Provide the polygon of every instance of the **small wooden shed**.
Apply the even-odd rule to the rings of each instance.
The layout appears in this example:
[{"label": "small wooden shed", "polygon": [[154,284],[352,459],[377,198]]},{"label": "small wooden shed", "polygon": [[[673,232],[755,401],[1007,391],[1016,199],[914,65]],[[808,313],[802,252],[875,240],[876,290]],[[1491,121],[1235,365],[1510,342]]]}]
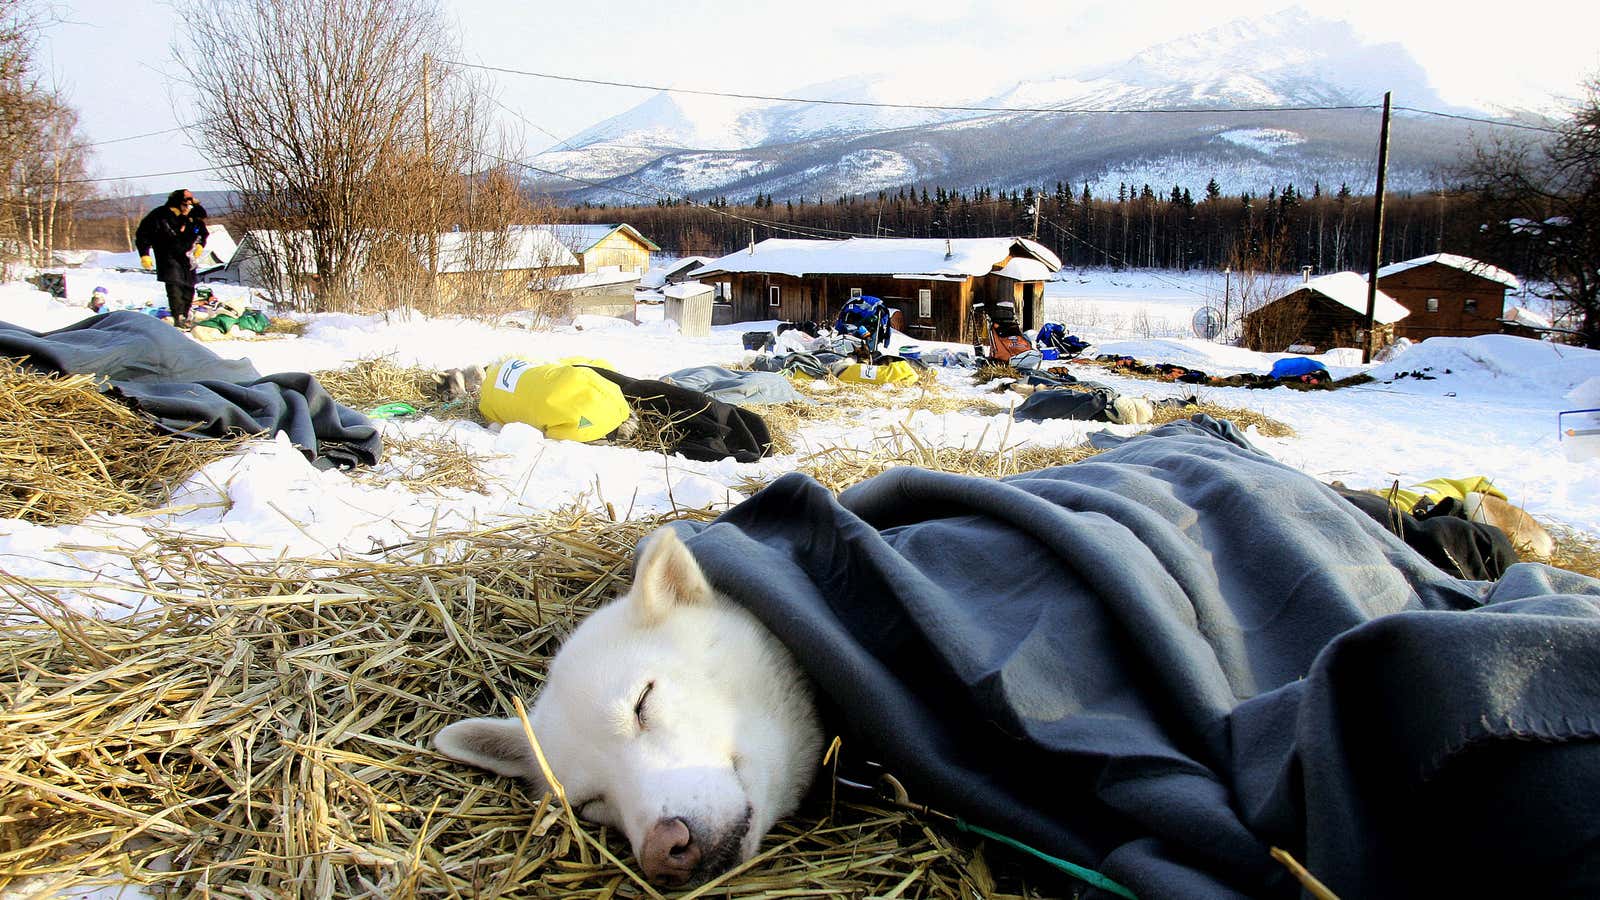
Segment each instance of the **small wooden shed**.
[{"label": "small wooden shed", "polygon": [[1016,317],[1025,329],[1043,325],[1044,286],[1061,264],[1046,247],[1024,237],[967,239],[901,239],[855,238],[844,240],[769,239],[712,261],[689,274],[697,280],[724,285],[720,292],[733,307],[733,321],[787,320],[829,323],[853,295],[879,296],[895,314],[896,328],[917,339],[945,341],[972,341],[981,338],[982,316],[975,314],[974,304],[1014,303]]},{"label": "small wooden shed", "polygon": [[1396,324],[1396,334],[1417,341],[1436,336],[1463,337],[1500,332],[1507,291],[1521,287],[1514,275],[1478,260],[1453,254],[1439,253],[1381,267],[1378,272],[1379,288],[1412,313],[1404,321]]},{"label": "small wooden shed", "polygon": [[608,267],[616,267],[618,271],[634,273],[641,276],[649,270],[651,253],[659,252],[660,248],[630,225],[625,224],[560,224],[552,226],[556,235],[576,256],[583,272],[596,272]]},{"label": "small wooden shed", "polygon": [[[1353,272],[1339,272],[1307,280],[1272,301],[1245,315],[1243,321],[1243,334],[1246,347],[1259,352],[1282,352],[1292,345],[1309,346],[1320,352],[1336,347],[1359,347],[1366,328],[1367,278]],[[1407,310],[1380,290],[1377,294],[1374,317],[1379,347],[1393,341],[1395,323],[1410,315]]]}]

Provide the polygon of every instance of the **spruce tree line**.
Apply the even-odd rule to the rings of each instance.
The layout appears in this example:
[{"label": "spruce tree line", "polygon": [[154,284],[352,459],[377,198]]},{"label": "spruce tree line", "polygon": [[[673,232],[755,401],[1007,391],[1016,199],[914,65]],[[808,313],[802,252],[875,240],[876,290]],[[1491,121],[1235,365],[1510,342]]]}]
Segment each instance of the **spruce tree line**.
[{"label": "spruce tree line", "polygon": [[[1214,178],[1199,198],[1180,185],[1162,191],[1149,184],[1121,184],[1114,195],[1098,197],[1088,184],[1056,183],[1048,189],[1009,190],[987,186],[963,190],[936,185],[910,185],[866,195],[778,199],[764,194],[743,202],[724,197],[662,200],[653,205],[621,206],[578,204],[564,218],[583,223],[628,222],[672,254],[718,256],[768,238],[839,238],[853,236],[948,238],[1031,236],[1035,225],[1034,204],[1039,201],[1037,240],[1057,254],[1065,265],[1126,268],[1217,269],[1263,260],[1292,272],[1309,264],[1315,273],[1364,269],[1370,241],[1373,197],[1355,195],[1348,186],[1272,187],[1264,194],[1226,194]],[[1477,224],[1458,215],[1473,206],[1466,194],[1390,195],[1385,214],[1385,262],[1469,247]]]}]

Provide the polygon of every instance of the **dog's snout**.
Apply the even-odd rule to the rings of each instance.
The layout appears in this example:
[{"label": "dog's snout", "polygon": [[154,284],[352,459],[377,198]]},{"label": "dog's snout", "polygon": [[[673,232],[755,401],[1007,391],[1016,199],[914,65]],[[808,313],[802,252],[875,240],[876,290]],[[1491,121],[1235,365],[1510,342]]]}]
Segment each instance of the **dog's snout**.
[{"label": "dog's snout", "polygon": [[687,823],[682,818],[664,818],[657,821],[645,836],[641,854],[641,863],[646,877],[650,882],[672,887],[685,885],[694,874],[702,858],[702,850]]}]

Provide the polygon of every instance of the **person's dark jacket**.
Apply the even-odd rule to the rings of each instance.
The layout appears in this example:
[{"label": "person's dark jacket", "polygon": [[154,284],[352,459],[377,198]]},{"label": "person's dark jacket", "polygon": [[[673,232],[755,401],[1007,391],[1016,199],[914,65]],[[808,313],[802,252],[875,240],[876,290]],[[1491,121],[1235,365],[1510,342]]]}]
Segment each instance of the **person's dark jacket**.
[{"label": "person's dark jacket", "polygon": [[167,206],[158,207],[145,216],[138,226],[135,238],[136,247],[140,255],[154,257],[157,279],[162,282],[190,285],[194,283],[195,273],[192,261],[192,251],[197,243],[203,245],[208,236],[204,208],[196,204],[188,214],[182,214]]}]

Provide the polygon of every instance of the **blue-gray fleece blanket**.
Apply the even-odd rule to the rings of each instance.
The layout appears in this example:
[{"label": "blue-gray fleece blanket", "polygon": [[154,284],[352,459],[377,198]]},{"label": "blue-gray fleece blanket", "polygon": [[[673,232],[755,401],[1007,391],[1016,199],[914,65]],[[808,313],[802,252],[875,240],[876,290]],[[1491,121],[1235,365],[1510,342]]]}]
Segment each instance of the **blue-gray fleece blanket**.
[{"label": "blue-gray fleece blanket", "polygon": [[146,414],[163,430],[194,437],[284,432],[318,467],[371,465],[381,457],[381,437],[365,415],[335,402],[315,378],[305,373],[283,373],[262,377],[248,360],[226,360],[165,322],[139,312],[121,311],[88,318],[55,331],[41,333],[0,321],[0,356],[15,358],[34,371],[56,374],[91,374],[100,376],[102,387]]},{"label": "blue-gray fleece blanket", "polygon": [[1296,896],[1300,886],[1268,852],[1283,847],[1341,896],[1600,896],[1600,582],[1537,564],[1517,564],[1495,583],[1451,579],[1324,485],[1249,448],[1231,426],[1199,417],[1161,427],[1075,465],[994,480],[899,468],[835,496],[804,476],[788,475],[712,523],[679,525],[714,584],[754,612],[790,647],[823,694],[849,749],[888,765],[918,801],[1107,875],[1142,897]]}]

